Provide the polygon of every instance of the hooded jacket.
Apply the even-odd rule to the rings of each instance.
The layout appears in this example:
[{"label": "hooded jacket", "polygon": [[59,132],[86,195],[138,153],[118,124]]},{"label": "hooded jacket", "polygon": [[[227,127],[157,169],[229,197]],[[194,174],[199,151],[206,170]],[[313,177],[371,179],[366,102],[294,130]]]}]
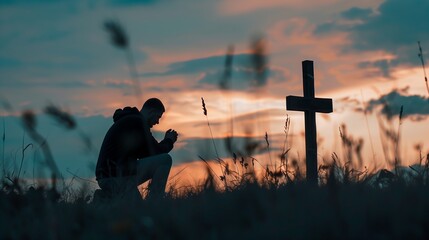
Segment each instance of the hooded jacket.
[{"label": "hooded jacket", "polygon": [[96,167],[96,179],[128,176],[136,174],[136,169],[137,159],[170,152],[173,147],[173,141],[169,139],[165,139],[158,143],[156,139],[152,135],[150,131],[150,127],[145,123],[139,110],[134,107],[126,107],[123,109],[117,109],[113,116],[114,123],[110,128],[106,134],[101,147]]}]

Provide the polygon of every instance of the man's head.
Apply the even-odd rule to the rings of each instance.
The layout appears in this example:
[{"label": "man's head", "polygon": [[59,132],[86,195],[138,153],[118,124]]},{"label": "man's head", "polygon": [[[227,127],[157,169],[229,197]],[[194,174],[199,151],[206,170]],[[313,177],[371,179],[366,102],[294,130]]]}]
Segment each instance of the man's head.
[{"label": "man's head", "polygon": [[159,99],[155,98],[150,98],[144,103],[142,108],[140,112],[141,112],[146,121],[150,128],[159,123],[159,119],[161,118],[163,113],[165,112],[165,108],[161,101]]}]

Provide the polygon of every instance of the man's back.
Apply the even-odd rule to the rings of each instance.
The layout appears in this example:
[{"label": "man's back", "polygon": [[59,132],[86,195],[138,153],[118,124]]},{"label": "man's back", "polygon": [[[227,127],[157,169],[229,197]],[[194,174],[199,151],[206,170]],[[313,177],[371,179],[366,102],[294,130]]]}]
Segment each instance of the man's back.
[{"label": "man's back", "polygon": [[140,114],[137,108],[125,107],[127,108],[116,110],[114,117],[114,123],[110,128],[106,134],[101,147],[96,169],[96,175],[97,179],[101,178],[110,177],[133,175],[133,165],[135,161],[142,153],[143,138],[145,134],[145,132],[150,130],[144,128],[144,123]]},{"label": "man's back", "polygon": [[116,110],[113,117],[114,123],[107,132],[101,147],[96,169],[96,178],[116,177],[134,175],[137,158],[143,158],[157,154],[169,152],[173,147],[173,141],[163,140],[160,144],[155,140],[152,135],[149,127],[143,120],[142,116],[137,108],[125,107],[126,108]]}]

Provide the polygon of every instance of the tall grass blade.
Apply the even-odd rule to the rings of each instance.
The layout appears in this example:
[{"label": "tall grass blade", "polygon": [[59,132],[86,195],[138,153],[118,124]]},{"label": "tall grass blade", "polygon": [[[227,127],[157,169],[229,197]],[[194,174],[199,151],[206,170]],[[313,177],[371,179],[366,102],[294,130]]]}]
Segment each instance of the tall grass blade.
[{"label": "tall grass blade", "polygon": [[204,97],[201,97],[202,103],[203,113],[206,117],[207,122],[211,136],[212,141],[216,155],[216,156],[218,160],[220,159],[216,145],[214,139],[212,131],[208,117],[208,114],[205,102],[203,98]]},{"label": "tall grass blade", "polygon": [[5,163],[5,145],[6,135],[5,124],[5,120],[3,117],[3,127],[2,144],[2,164],[3,178],[6,174]]},{"label": "tall grass blade", "polygon": [[[267,145],[267,149],[269,157],[270,165],[273,166],[272,161],[270,148],[270,144],[267,132],[265,132],[265,140]],[[276,168],[276,167],[277,166],[273,167]]]},{"label": "tall grass blade", "polygon": [[37,124],[36,119],[36,118],[33,112],[29,110],[27,110],[22,113],[22,120],[23,124],[29,135],[40,147],[42,150],[45,157],[45,160],[52,173],[52,180],[56,182],[56,178],[61,178],[63,181],[64,184],[64,178],[63,180],[59,170],[59,169],[52,155],[52,152],[45,138],[37,132],[35,128]]},{"label": "tall grass blade", "polygon": [[[229,90],[231,87],[231,81],[234,56],[234,45],[233,45],[228,46],[228,47],[225,59],[224,66],[224,71],[222,76],[219,82],[219,88],[222,90]],[[227,96],[229,104],[229,119],[230,117],[229,126],[229,135],[226,139],[225,137],[225,143],[228,151],[231,155],[233,153],[232,142],[234,138],[234,131],[233,104],[231,98],[231,97],[228,93]]]},{"label": "tall grass blade", "polygon": [[369,128],[368,114],[367,109],[364,102],[363,92],[361,88],[361,96],[362,100],[361,104],[362,104],[363,111],[365,118],[366,126],[368,133],[370,143],[372,154],[372,161],[375,162],[375,152],[373,143],[370,129]]},{"label": "tall grass blade", "polygon": [[422,68],[423,68],[424,76],[425,83],[428,94],[429,96],[429,86],[427,77],[426,73],[425,66],[424,58],[422,48],[419,40],[418,42],[419,52],[418,56],[421,62]]},{"label": "tall grass blade", "polygon": [[25,152],[29,147],[33,147],[33,145],[34,144],[30,143],[25,146],[24,147],[25,132],[24,132],[22,140],[21,158],[21,161],[19,169],[17,176],[18,180],[19,179],[21,172],[23,164],[25,157]]},{"label": "tall grass blade", "polygon": [[224,166],[222,166],[226,164],[224,162],[220,157],[215,142],[210,124],[208,117],[208,115],[206,105],[204,100],[202,96],[201,98],[202,102],[203,113],[206,117],[207,122],[209,129],[211,137],[215,152],[216,156],[216,159],[221,169],[223,176],[221,176],[221,180],[225,183],[224,184],[226,190],[228,188],[227,183]]},{"label": "tall grass blade", "polygon": [[220,177],[216,174],[207,161],[207,159],[206,161],[203,157],[199,156],[198,156],[206,165],[210,171],[215,177],[216,175],[216,179],[220,179]]},{"label": "tall grass blade", "polygon": [[230,45],[227,50],[227,51],[224,64],[224,72],[222,77],[219,82],[219,85],[220,89],[225,90],[226,90],[230,89],[231,85],[232,67],[234,56],[234,46],[232,45]]},{"label": "tall grass blade", "polygon": [[395,153],[395,168],[399,167],[400,163],[399,149],[400,137],[400,128],[402,124],[403,109],[403,105],[401,105],[399,116],[399,120],[397,136],[396,140]]}]

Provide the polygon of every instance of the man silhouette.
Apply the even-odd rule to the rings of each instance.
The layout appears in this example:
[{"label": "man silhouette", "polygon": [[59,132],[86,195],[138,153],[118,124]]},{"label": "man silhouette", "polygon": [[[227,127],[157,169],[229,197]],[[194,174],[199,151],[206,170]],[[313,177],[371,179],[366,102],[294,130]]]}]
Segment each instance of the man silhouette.
[{"label": "man silhouette", "polygon": [[101,147],[96,168],[96,178],[101,189],[110,196],[114,196],[123,193],[138,193],[137,186],[152,178],[151,183],[149,186],[149,197],[158,196],[162,196],[164,193],[168,177],[172,163],[172,159],[168,153],[172,150],[174,144],[177,140],[178,133],[171,129],[167,130],[164,138],[161,142],[157,142],[151,133],[150,128],[157,124],[165,111],[164,106],[160,100],[156,98],[151,98],[146,101],[140,111],[134,107],[126,107],[123,109],[117,109],[113,116],[114,123],[110,128],[106,134]]}]

